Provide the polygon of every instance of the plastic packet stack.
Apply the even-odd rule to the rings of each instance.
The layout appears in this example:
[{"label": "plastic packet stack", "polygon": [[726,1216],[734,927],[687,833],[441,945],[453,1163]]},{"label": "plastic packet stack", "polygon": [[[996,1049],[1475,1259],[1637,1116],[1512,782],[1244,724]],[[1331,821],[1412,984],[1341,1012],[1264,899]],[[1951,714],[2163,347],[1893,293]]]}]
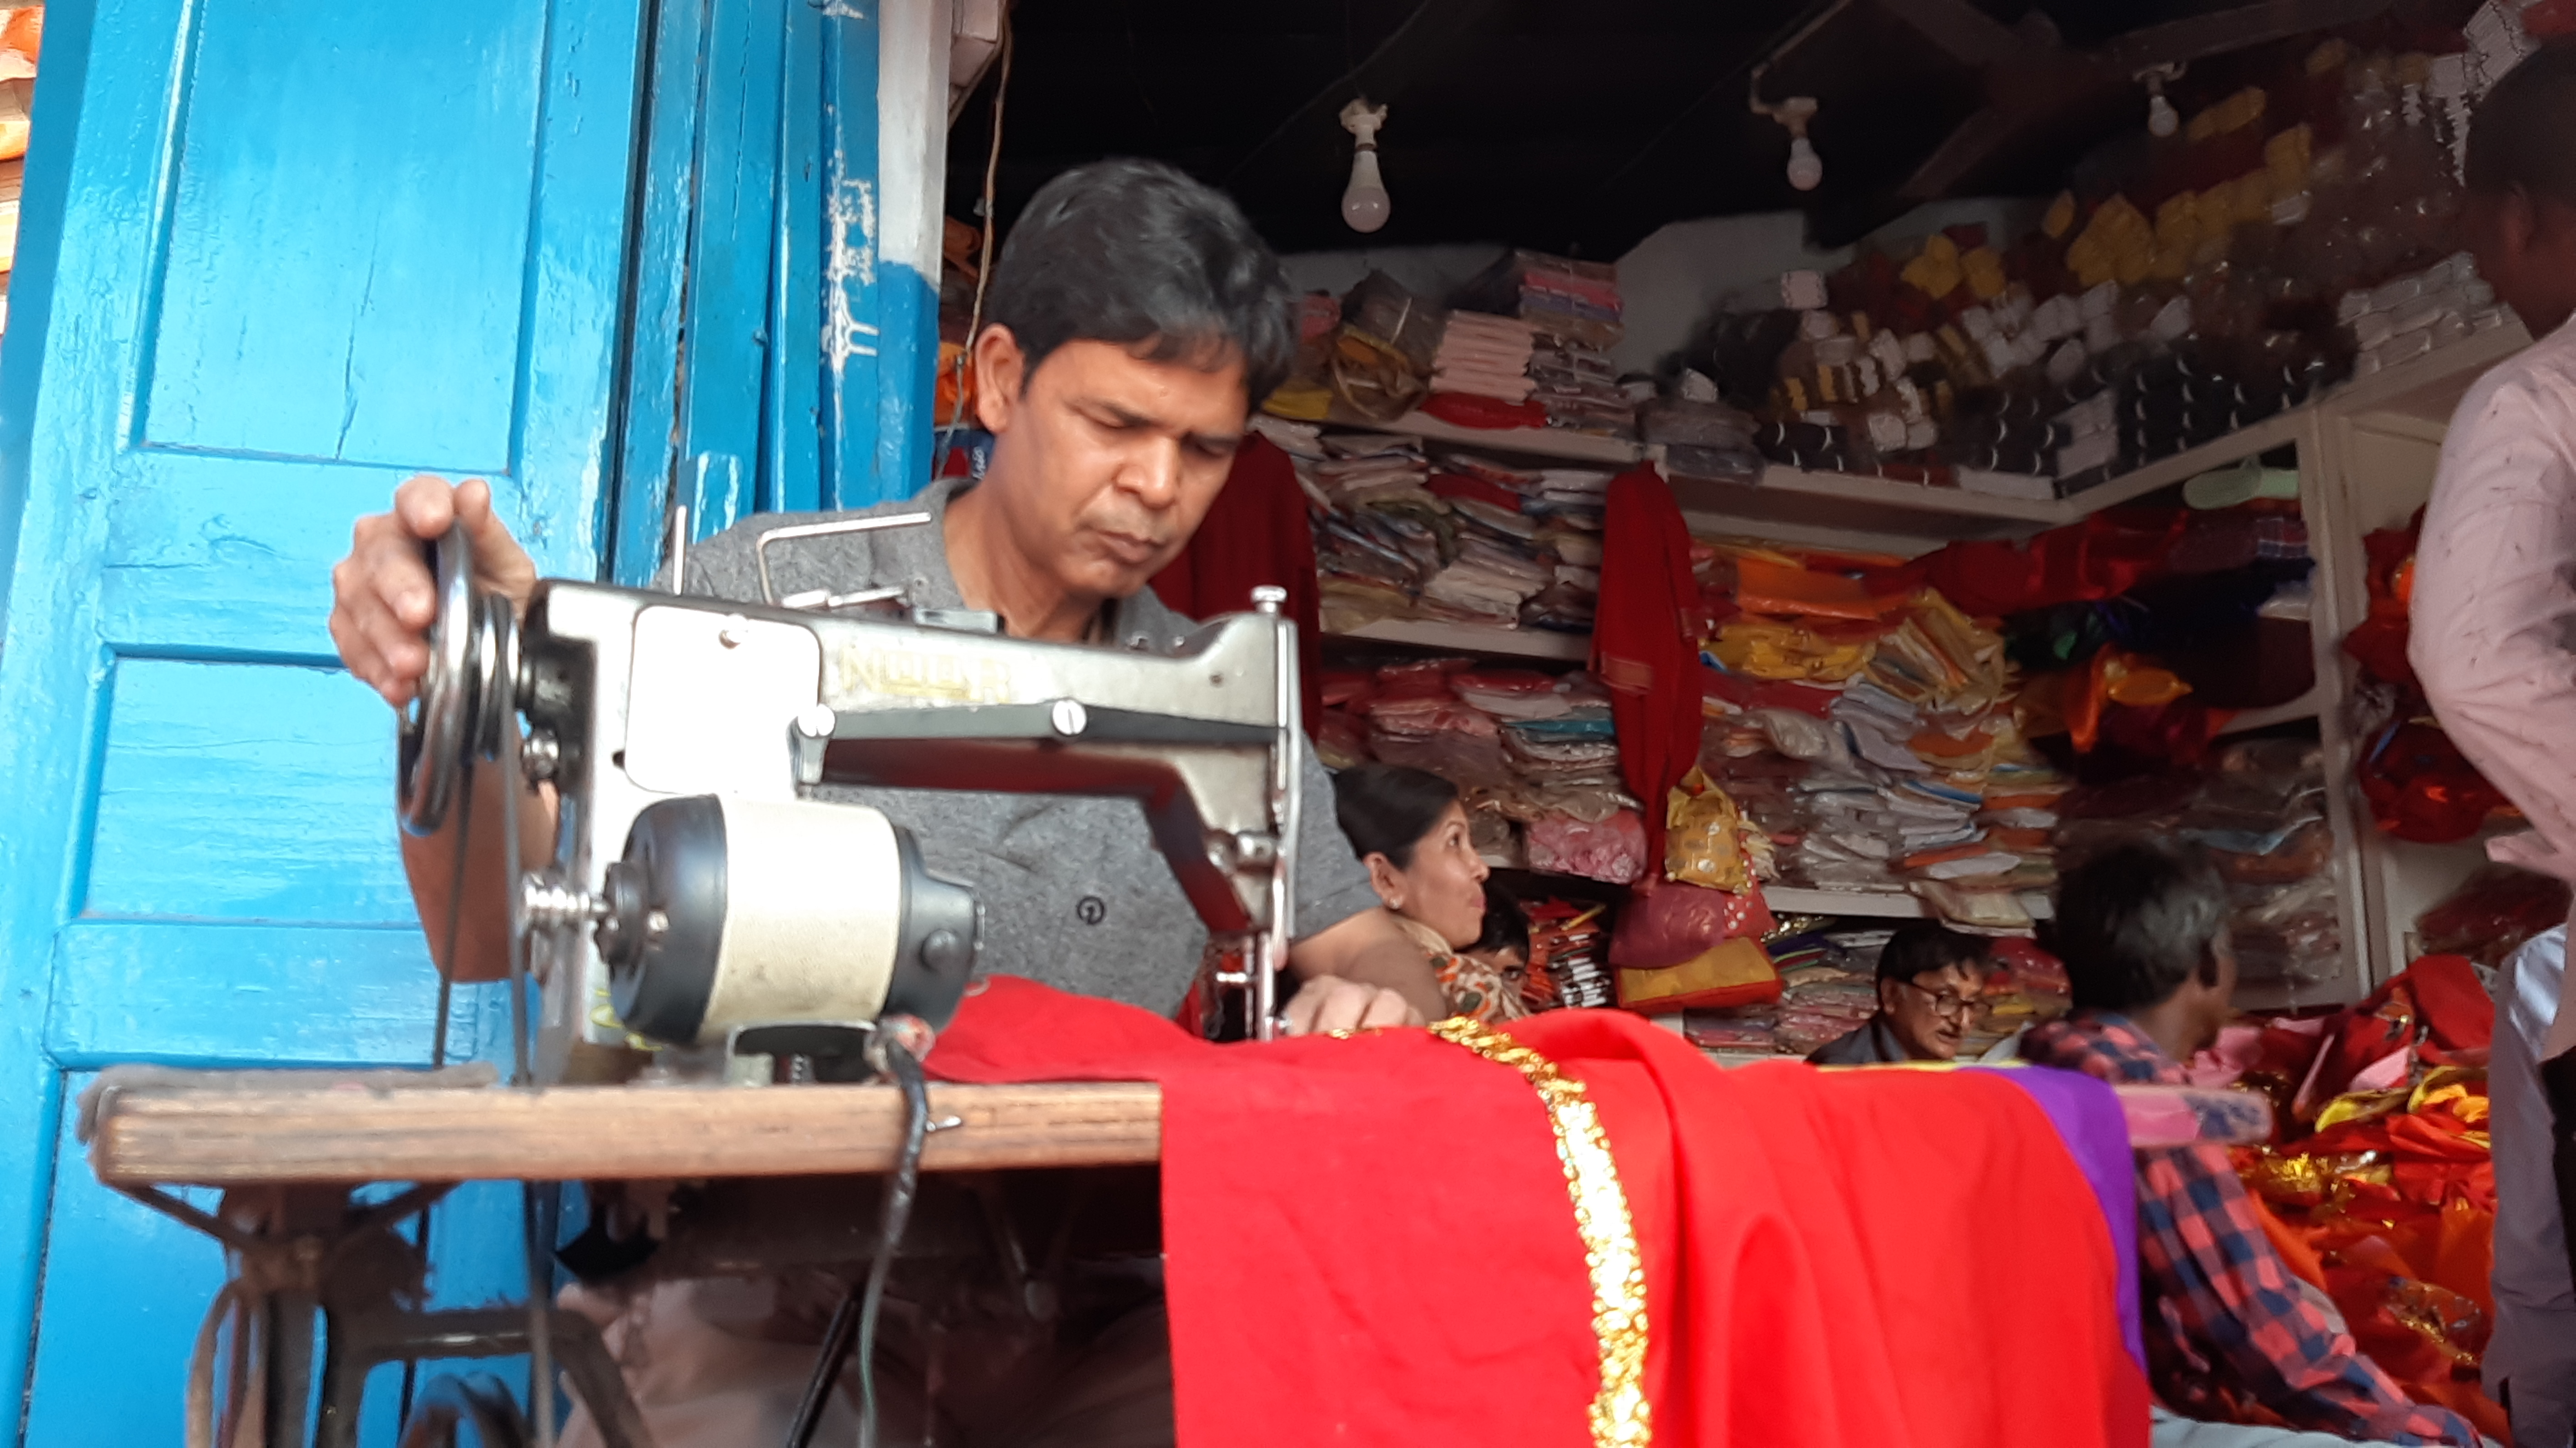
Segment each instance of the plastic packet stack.
[{"label": "plastic packet stack", "polygon": [[2399,277],[2377,287],[2344,294],[2337,316],[2359,350],[2354,367],[2356,375],[2365,376],[2409,361],[2475,333],[2501,329],[2509,320],[2489,285],[2477,277],[2473,257],[2462,252],[2421,273]]}]

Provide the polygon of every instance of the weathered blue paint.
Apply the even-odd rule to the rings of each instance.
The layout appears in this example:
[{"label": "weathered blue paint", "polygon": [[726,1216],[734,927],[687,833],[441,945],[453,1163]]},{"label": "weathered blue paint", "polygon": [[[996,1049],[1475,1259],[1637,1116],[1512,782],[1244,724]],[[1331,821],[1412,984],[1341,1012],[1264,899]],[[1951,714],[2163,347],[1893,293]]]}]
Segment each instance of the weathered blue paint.
[{"label": "weathered blue paint", "polygon": [[824,244],[822,193],[822,40],[828,22],[816,6],[789,3],[785,10],[785,37],[776,167],[779,180],[770,263],[770,334],[756,505],[762,511],[811,511],[823,507],[820,453],[822,358],[821,258]]},{"label": "weathered blue paint", "polygon": [[822,355],[822,496],[825,507],[859,507],[908,495],[910,488],[891,492],[877,474],[882,459],[878,447],[884,330],[877,305],[880,217],[877,99],[880,0],[837,0],[825,6],[821,51],[824,245],[821,257]]},{"label": "weathered blue paint", "polygon": [[[0,1391],[31,1390],[25,1415],[0,1416],[0,1444],[175,1443],[184,1346],[222,1268],[213,1246],[99,1189],[63,1136],[71,1074],[130,1059],[192,1064],[418,1062],[428,1055],[435,986],[394,857],[387,711],[333,666],[327,576],[354,519],[415,468],[490,473],[502,511],[547,572],[591,576],[599,564],[635,111],[638,0],[470,0],[426,9],[283,0],[91,0],[54,6],[0,384],[0,556],[16,559],[0,612],[0,999]],[[435,1244],[441,1297],[482,1302],[519,1291],[516,1194],[482,1189],[441,1210]],[[484,987],[459,992],[460,1049],[506,1053],[504,999]]]},{"label": "weathered blue paint", "polygon": [[718,0],[662,0],[650,38],[637,230],[629,266],[628,358],[624,380],[610,563],[613,581],[639,587],[649,582],[660,560],[678,458],[675,433],[680,407],[682,321],[696,183],[697,125],[709,21]]}]

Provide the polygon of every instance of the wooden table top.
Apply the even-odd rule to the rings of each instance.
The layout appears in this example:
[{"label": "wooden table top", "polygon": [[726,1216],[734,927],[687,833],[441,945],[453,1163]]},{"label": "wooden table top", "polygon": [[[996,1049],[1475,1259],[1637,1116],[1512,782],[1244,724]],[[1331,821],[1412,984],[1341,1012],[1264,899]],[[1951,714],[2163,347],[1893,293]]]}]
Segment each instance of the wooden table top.
[{"label": "wooden table top", "polygon": [[[136,1085],[111,1092],[98,1103],[90,1145],[92,1169],[107,1184],[247,1184],[635,1179],[864,1173],[891,1169],[900,1137],[902,1103],[891,1085],[701,1086],[573,1086],[539,1090],[383,1088],[349,1084],[235,1089],[183,1085]],[[933,1118],[959,1117],[960,1125],[932,1133],[922,1163],[927,1171],[1140,1164],[1159,1160],[1161,1089],[1150,1083],[931,1086]]]}]

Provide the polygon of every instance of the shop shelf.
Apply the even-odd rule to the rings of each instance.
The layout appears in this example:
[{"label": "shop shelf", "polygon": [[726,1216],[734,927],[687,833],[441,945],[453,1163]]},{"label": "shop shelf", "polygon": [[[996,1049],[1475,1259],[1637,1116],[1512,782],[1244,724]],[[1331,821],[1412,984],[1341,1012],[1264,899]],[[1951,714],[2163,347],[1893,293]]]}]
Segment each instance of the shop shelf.
[{"label": "shop shelf", "polygon": [[1431,620],[1387,619],[1344,632],[1322,635],[1327,642],[1338,640],[1396,644],[1465,653],[1548,660],[1581,661],[1590,653],[1590,635],[1514,629]]},{"label": "shop shelf", "polygon": [[[1898,919],[1924,918],[1927,914],[1920,899],[1902,890],[1852,889],[1820,889],[1772,885],[1764,887],[1764,897],[1774,913],[1853,916]],[[2035,919],[2049,918],[2051,907],[2047,894],[2031,890],[2021,895],[2022,907]]]},{"label": "shop shelf", "polygon": [[[1591,464],[1623,467],[1637,462],[1645,453],[1639,444],[1629,440],[1558,429],[1542,428],[1489,429],[1463,427],[1420,412],[1411,412],[1389,424],[1377,427],[1351,426],[1348,430],[1396,433],[1481,450]],[[1338,430],[1346,426],[1338,423],[1329,425]]]}]

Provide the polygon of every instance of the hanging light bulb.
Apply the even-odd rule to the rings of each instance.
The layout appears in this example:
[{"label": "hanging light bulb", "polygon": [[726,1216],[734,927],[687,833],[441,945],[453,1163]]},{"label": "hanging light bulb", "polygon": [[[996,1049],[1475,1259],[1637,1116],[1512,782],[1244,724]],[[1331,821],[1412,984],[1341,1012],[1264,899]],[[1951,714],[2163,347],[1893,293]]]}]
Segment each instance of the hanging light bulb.
[{"label": "hanging light bulb", "polygon": [[1823,162],[1807,133],[1807,127],[1819,108],[1817,98],[1806,96],[1791,97],[1775,105],[1761,100],[1760,85],[1767,63],[1754,70],[1750,109],[1777,122],[1790,132],[1791,141],[1785,176],[1792,187],[1801,192],[1812,191],[1820,185],[1824,174]]},{"label": "hanging light bulb", "polygon": [[1799,191],[1813,191],[1823,178],[1823,164],[1809,139],[1804,134],[1793,137],[1786,170],[1786,176],[1790,184]]},{"label": "hanging light bulb", "polygon": [[1353,100],[1340,112],[1340,124],[1355,136],[1355,152],[1350,178],[1341,200],[1341,211],[1346,224],[1360,233],[1374,233],[1384,226],[1391,213],[1391,200],[1382,180],[1375,136],[1389,112],[1386,106],[1370,107],[1363,98]]},{"label": "hanging light bulb", "polygon": [[2159,139],[2173,137],[2180,128],[2181,120],[2178,112],[2164,94],[2164,83],[2179,77],[2182,68],[2178,65],[2161,65],[2139,73],[2149,92],[2148,119],[2147,126],[2151,135]]}]

